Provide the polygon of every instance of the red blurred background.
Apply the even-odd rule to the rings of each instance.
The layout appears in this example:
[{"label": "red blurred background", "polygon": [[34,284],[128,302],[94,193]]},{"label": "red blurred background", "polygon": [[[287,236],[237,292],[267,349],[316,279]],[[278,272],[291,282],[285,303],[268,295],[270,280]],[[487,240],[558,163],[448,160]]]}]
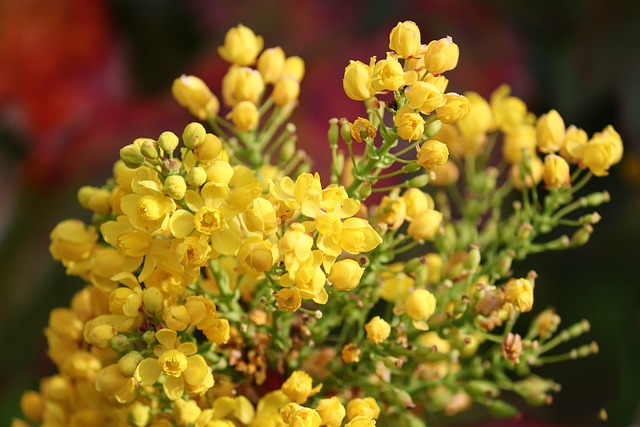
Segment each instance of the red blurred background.
[{"label": "red blurred background", "polygon": [[[578,2],[524,2],[444,0],[402,1],[274,0],[270,1],[178,0],[0,0],[0,232],[0,290],[0,343],[4,343],[0,366],[0,420],[16,415],[20,392],[37,386],[38,378],[53,370],[44,353],[45,341],[42,332],[52,307],[65,304],[82,283],[65,277],[61,266],[52,262],[47,250],[49,232],[59,220],[73,216],[88,219],[74,198],[79,185],[100,185],[107,179],[120,147],[141,136],[156,138],[164,129],[177,132],[192,118],[170,98],[170,82],[182,73],[199,75],[219,94],[219,82],[227,67],[215,54],[228,28],[243,23],[265,38],[265,47],[281,45],[287,54],[304,57],[307,69],[295,118],[301,145],[311,153],[318,171],[328,170],[326,139],[327,122],[332,116],[354,118],[361,112],[360,105],[343,95],[341,76],[350,58],[365,61],[372,55],[384,56],[390,29],[400,20],[413,20],[421,27],[424,41],[451,35],[461,49],[459,67],[448,74],[451,91],[474,90],[487,97],[503,81],[539,115],[555,107],[567,122],[581,126],[591,133],[613,124],[625,141],[625,160],[609,177],[592,182],[592,189],[609,189],[614,201],[600,211],[603,217],[589,245],[581,250],[533,257],[522,267],[524,271],[535,267],[547,285],[536,289],[536,304],[556,306],[567,325],[586,316],[594,324],[590,338],[598,341],[602,351],[597,357],[547,368],[543,373],[564,384],[552,407],[525,409],[525,419],[501,425],[598,425],[597,412],[606,407],[612,425],[628,425],[639,420],[640,367],[636,361],[640,343],[639,291],[636,283],[637,246],[640,241],[640,61],[640,3],[597,0]],[[469,425],[465,418],[458,425]]]}]

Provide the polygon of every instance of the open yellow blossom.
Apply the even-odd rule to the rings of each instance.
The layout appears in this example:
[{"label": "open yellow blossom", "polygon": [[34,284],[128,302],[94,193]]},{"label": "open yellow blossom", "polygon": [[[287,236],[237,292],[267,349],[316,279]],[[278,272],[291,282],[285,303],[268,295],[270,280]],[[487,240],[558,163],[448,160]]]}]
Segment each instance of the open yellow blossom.
[{"label": "open yellow blossom", "polygon": [[415,112],[407,105],[400,108],[396,114],[394,121],[399,136],[408,141],[413,141],[421,139],[424,133],[424,120],[421,115]]},{"label": "open yellow blossom", "polygon": [[533,292],[533,286],[529,280],[522,278],[518,279],[511,279],[504,285],[503,290],[507,301],[512,302],[520,312],[529,312],[532,308],[534,299]]},{"label": "open yellow blossom", "polygon": [[363,398],[356,398],[349,401],[347,405],[347,416],[349,420],[353,420],[355,418],[360,416],[369,418],[373,419],[377,419],[380,413],[380,408],[375,400],[371,397],[367,397]]},{"label": "open yellow blossom", "polygon": [[306,372],[298,370],[292,373],[282,385],[281,390],[286,396],[301,405],[306,402],[308,398],[318,393],[322,389],[322,384],[317,385],[316,387],[312,387],[313,380]]},{"label": "open yellow blossom", "polygon": [[443,92],[435,85],[431,83],[422,81],[419,81],[414,83],[405,90],[405,93],[409,101],[409,107],[418,110],[424,114],[429,114],[445,103],[445,98]]},{"label": "open yellow blossom", "polygon": [[347,252],[353,254],[357,254],[370,251],[374,249],[382,242],[382,238],[380,236],[371,226],[366,220],[359,218],[348,218],[343,223],[342,232],[340,236],[340,246]]},{"label": "open yellow blossom", "polygon": [[375,64],[371,80],[371,85],[374,91],[378,92],[389,91],[397,91],[400,87],[414,83],[417,79],[417,73],[414,71],[404,71],[396,56],[388,53],[386,59],[378,61]]},{"label": "open yellow blossom", "polygon": [[264,42],[262,36],[256,36],[251,29],[241,24],[233,28],[229,29],[225,36],[224,42],[223,46],[218,47],[218,52],[223,59],[230,63],[243,66],[252,64],[256,59],[259,53],[262,51]]},{"label": "open yellow blossom", "polygon": [[78,220],[66,220],[59,223],[50,234],[51,242],[49,249],[54,259],[62,261],[67,269],[67,274],[81,274],[89,268],[91,254],[97,247],[98,236],[94,227],[86,227],[82,221]]},{"label": "open yellow blossom", "polygon": [[316,409],[322,419],[322,424],[328,427],[339,427],[342,425],[342,421],[346,415],[346,410],[338,398],[334,396],[334,397],[322,399],[319,401]]},{"label": "open yellow blossom", "polygon": [[276,304],[278,308],[284,311],[293,312],[300,308],[302,299],[299,291],[295,288],[284,288],[273,294],[276,300]]},{"label": "open yellow blossom", "polygon": [[376,127],[368,120],[361,117],[358,117],[350,126],[350,131],[352,138],[358,142],[362,142],[368,138],[374,139],[376,137],[377,131]]}]

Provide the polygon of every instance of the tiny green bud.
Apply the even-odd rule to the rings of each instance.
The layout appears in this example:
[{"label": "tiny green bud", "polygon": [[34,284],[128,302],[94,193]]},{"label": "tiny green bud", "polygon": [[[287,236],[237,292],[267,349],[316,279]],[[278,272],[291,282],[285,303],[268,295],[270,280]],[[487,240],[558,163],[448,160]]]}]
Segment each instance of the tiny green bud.
[{"label": "tiny green bud", "polygon": [[113,351],[120,353],[126,351],[128,348],[130,343],[128,338],[125,336],[120,334],[115,336],[110,340],[110,345]]},{"label": "tiny green bud", "polygon": [[370,181],[369,180],[365,180],[360,186],[358,189],[358,193],[361,198],[364,199],[371,195],[372,191],[372,186]]},{"label": "tiny green bud", "polygon": [[187,148],[193,149],[201,143],[205,139],[206,133],[204,126],[196,122],[192,122],[185,127],[182,137],[184,144]]},{"label": "tiny green bud", "polygon": [[143,165],[145,160],[144,157],[140,151],[139,147],[133,144],[129,144],[120,150],[120,157],[124,164],[128,167],[134,169],[138,168]]},{"label": "tiny green bud", "polygon": [[407,273],[413,273],[417,270],[425,265],[425,260],[421,257],[416,257],[418,258],[413,258],[406,262],[404,266],[404,271]]},{"label": "tiny green bud", "polygon": [[135,351],[131,351],[122,357],[121,357],[117,364],[120,372],[123,376],[128,377],[132,377],[138,365],[144,358],[139,352]]},{"label": "tiny green bud", "polygon": [[207,177],[206,170],[199,166],[197,166],[192,168],[189,172],[187,176],[187,183],[192,186],[196,186],[197,187],[203,185],[206,181]]},{"label": "tiny green bud", "polygon": [[159,157],[159,153],[157,143],[151,139],[145,139],[142,143],[140,147],[140,152],[141,150],[142,155],[151,160],[155,159]]},{"label": "tiny green bud", "polygon": [[407,188],[421,188],[425,186],[429,183],[430,179],[429,175],[425,174],[421,174],[409,180],[406,184]]},{"label": "tiny green bud", "polygon": [[177,148],[179,141],[178,137],[174,133],[169,131],[165,131],[159,136],[157,143],[160,148],[165,152],[169,154],[174,152],[173,151]]},{"label": "tiny green bud", "polygon": [[331,146],[337,146],[338,142],[338,138],[340,131],[338,125],[338,119],[334,118],[330,118],[329,123],[330,124],[327,137],[329,142]]},{"label": "tiny green bud", "polygon": [[402,172],[405,173],[412,173],[417,171],[422,168],[421,167],[421,166],[416,163],[418,162],[411,162],[413,163],[406,164],[406,165],[402,167]]},{"label": "tiny green bud", "polygon": [[156,340],[155,336],[155,332],[151,330],[146,330],[142,335],[142,337],[143,341],[149,345],[153,344]]},{"label": "tiny green bud", "polygon": [[351,125],[349,123],[346,119],[343,119],[339,121],[341,125],[340,128],[340,135],[344,141],[348,144],[352,143],[351,129]]},{"label": "tiny green bud", "polygon": [[290,138],[285,141],[280,149],[279,154],[279,161],[282,163],[289,161],[295,154],[296,150],[296,144],[294,138]]},{"label": "tiny green bud", "polygon": [[163,191],[167,195],[171,198],[175,200],[179,200],[183,198],[186,192],[187,187],[186,183],[184,179],[181,175],[170,175],[165,179]]},{"label": "tiny green bud", "polygon": [[601,192],[593,193],[584,197],[587,206],[590,206],[594,207],[610,201],[610,195],[607,191]]},{"label": "tiny green bud", "polygon": [[496,397],[501,393],[497,385],[489,381],[485,380],[470,380],[465,386],[465,391],[471,395],[471,396],[476,397],[481,399],[490,397],[492,398]]},{"label": "tiny green bud", "polygon": [[431,138],[432,136],[437,134],[440,130],[442,126],[442,122],[438,119],[435,120],[425,125],[425,134],[427,138]]},{"label": "tiny green bud", "polygon": [[469,252],[468,252],[467,256],[465,260],[465,266],[468,270],[473,271],[480,265],[481,260],[481,256],[478,245],[473,245]]},{"label": "tiny green bud", "polygon": [[575,232],[571,238],[570,246],[574,247],[581,246],[587,243],[593,231],[593,226],[586,224]]},{"label": "tiny green bud", "polygon": [[95,187],[89,186],[83,186],[78,190],[77,197],[79,203],[83,208],[88,209],[89,207],[89,202],[92,196],[95,191]]},{"label": "tiny green bud", "polygon": [[489,413],[493,416],[499,418],[508,418],[515,417],[519,412],[517,408],[501,400],[492,400],[488,406]]},{"label": "tiny green bud", "polygon": [[507,275],[512,266],[513,256],[507,253],[502,253],[498,258],[496,263],[497,271],[501,276]]}]

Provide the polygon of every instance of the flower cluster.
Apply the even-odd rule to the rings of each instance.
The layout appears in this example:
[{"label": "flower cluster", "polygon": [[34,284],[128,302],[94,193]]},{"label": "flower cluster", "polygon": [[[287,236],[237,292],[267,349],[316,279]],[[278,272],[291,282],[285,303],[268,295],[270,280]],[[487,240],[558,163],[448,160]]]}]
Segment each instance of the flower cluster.
[{"label": "flower cluster", "polygon": [[[547,284],[532,271],[525,277],[514,276],[510,265],[532,253],[575,247],[586,243],[600,217],[592,208],[610,200],[606,191],[576,196],[592,176],[602,176],[622,158],[622,141],[611,125],[593,136],[566,124],[555,109],[537,118],[503,85],[487,100],[475,92],[447,92],[448,80],[443,74],[457,66],[459,49],[450,37],[423,44],[417,24],[406,20],[391,31],[385,60],[353,61],[345,68],[343,83],[348,98],[363,102],[367,117],[331,119],[328,136],[333,161],[328,184],[310,170],[309,156],[296,148],[295,126],[287,121],[297,101],[305,64],[296,56],[287,57],[280,46],[263,50],[263,40],[242,24],[229,30],[218,52],[231,65],[222,81],[222,101],[196,76],[181,76],[172,84],[174,98],[202,122],[189,123],[179,136],[168,130],[154,139],[142,137],[122,148],[111,179],[102,187],[83,186],[78,193],[79,204],[93,213],[90,225],[76,219],[62,221],[52,230],[50,252],[72,274],[87,283],[66,308],[53,309],[45,334],[59,374],[43,379],[39,391],[25,392],[20,405],[30,423],[45,425],[358,427],[379,425],[422,426],[435,411],[453,415],[479,403],[495,416],[514,416],[519,410],[501,398],[502,393],[518,394],[531,405],[548,404],[558,385],[531,372],[538,365],[586,356],[598,350],[594,342],[563,353],[547,354],[560,344],[589,330],[586,320],[559,331],[560,316],[551,310],[539,311],[525,335],[514,331],[517,318],[533,310],[535,286]],[[362,144],[362,154],[355,154],[353,143]],[[16,419],[13,427],[33,425]],[[570,236],[559,231],[573,228]]]}]

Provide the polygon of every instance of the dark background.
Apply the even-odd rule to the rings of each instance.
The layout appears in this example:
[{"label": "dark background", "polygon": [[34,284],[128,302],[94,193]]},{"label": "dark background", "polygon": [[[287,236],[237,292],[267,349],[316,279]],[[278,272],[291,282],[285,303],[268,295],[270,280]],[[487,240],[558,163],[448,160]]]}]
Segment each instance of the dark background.
[{"label": "dark background", "polygon": [[637,1],[500,1],[470,2],[462,0],[390,1],[279,0],[275,1],[69,0],[0,0],[0,345],[0,422],[17,415],[20,392],[37,386],[39,378],[53,371],[45,353],[44,329],[50,308],[66,304],[82,283],[64,276],[62,266],[53,262],[48,252],[49,232],[62,218],[88,218],[74,198],[79,185],[101,185],[109,175],[119,148],[139,136],[157,137],[164,129],[179,132],[191,118],[170,98],[170,82],[182,73],[199,75],[219,94],[219,82],[227,67],[215,53],[229,27],[243,23],[265,38],[265,47],[281,45],[288,55],[300,55],[306,60],[307,74],[302,84],[301,106],[294,116],[302,146],[312,153],[318,171],[327,171],[326,121],[333,116],[356,118],[361,104],[349,100],[342,92],[341,77],[350,58],[367,61],[370,55],[383,56],[388,46],[388,33],[399,20],[413,20],[421,27],[423,42],[450,35],[460,47],[461,57],[457,70],[447,73],[454,91],[474,90],[486,97],[502,82],[510,83],[514,94],[523,98],[537,116],[555,107],[568,124],[577,124],[590,134],[612,123],[624,138],[625,158],[608,177],[591,181],[591,190],[609,189],[613,202],[597,210],[604,216],[586,248],[536,256],[515,267],[522,272],[535,268],[540,277],[536,287],[536,309],[556,306],[566,326],[585,317],[592,322],[592,332],[578,343],[599,342],[601,352],[597,356],[544,368],[541,372],[564,385],[550,407],[526,409],[523,420],[483,425],[578,426],[605,424],[597,419],[599,408],[607,408],[610,426],[639,423],[640,367],[637,354],[640,347],[640,287],[638,281],[640,225],[640,12]]}]

